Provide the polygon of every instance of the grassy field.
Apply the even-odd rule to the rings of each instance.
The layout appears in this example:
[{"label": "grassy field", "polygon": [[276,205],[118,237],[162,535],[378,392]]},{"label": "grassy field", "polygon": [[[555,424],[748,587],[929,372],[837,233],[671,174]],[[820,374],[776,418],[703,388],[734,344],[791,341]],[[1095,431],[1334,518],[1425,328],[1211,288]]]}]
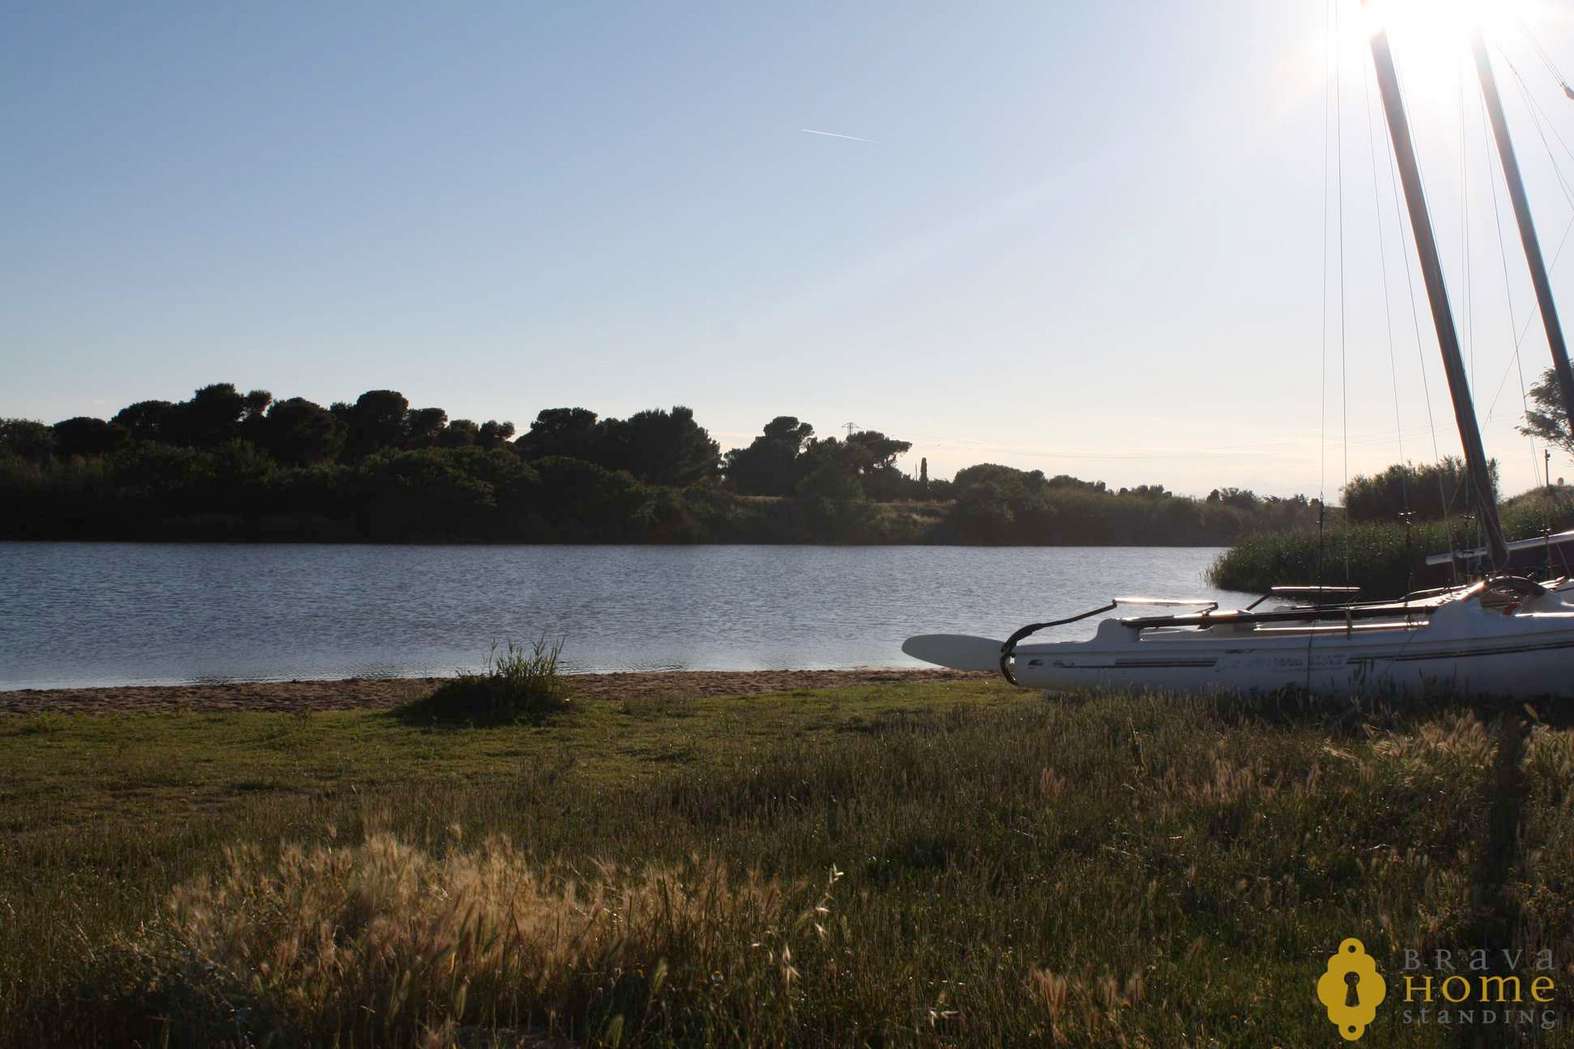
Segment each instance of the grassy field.
[{"label": "grassy field", "polygon": [[[426,728],[387,713],[12,716],[0,719],[0,1044],[294,1045],[830,1045],[1315,1046],[1340,1044],[1312,989],[1339,940],[1357,935],[1389,972],[1403,950],[1472,945],[1549,947],[1557,954],[1560,1008],[1574,982],[1574,742],[1566,729],[1444,706],[1402,714],[1113,695],[1054,701],[982,681],[878,686],[741,698],[592,700],[544,723],[485,728]],[[1387,1007],[1365,1038],[1376,1046],[1465,1045],[1452,1029],[1406,1025]],[[1565,1020],[1536,1044],[1573,1045]]]}]

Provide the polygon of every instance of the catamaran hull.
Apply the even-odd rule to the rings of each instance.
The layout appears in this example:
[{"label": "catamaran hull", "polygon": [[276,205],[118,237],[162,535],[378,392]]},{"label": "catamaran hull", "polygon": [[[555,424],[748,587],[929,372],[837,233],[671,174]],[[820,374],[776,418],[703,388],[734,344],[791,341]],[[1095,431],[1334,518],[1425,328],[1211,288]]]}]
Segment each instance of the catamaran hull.
[{"label": "catamaran hull", "polygon": [[1325,694],[1387,694],[1410,695],[1445,692],[1458,695],[1527,698],[1543,697],[1574,698],[1574,637],[1544,641],[1532,649],[1516,645],[1500,649],[1466,648],[1434,653],[1411,651],[1398,647],[1359,652],[1306,650],[1246,651],[1226,649],[1133,657],[1114,652],[1083,651],[1075,653],[1021,652],[1013,665],[1013,675],[1022,686],[1052,690],[1087,688],[1134,688],[1176,692],[1269,692],[1290,688]]},{"label": "catamaran hull", "polygon": [[[1051,690],[1114,688],[1189,693],[1264,693],[1294,688],[1321,694],[1376,694],[1406,696],[1446,692],[1453,695],[1516,698],[1574,698],[1574,610],[1557,600],[1556,611],[1510,615],[1484,609],[1475,601],[1460,601],[1435,610],[1429,622],[1241,631],[1217,628],[1142,632],[1113,619],[1105,621],[1091,641],[1019,645],[1009,665],[1013,679],[1023,687]],[[907,648],[910,654],[933,661],[940,647],[919,645]],[[981,669],[975,652],[959,669]]]}]

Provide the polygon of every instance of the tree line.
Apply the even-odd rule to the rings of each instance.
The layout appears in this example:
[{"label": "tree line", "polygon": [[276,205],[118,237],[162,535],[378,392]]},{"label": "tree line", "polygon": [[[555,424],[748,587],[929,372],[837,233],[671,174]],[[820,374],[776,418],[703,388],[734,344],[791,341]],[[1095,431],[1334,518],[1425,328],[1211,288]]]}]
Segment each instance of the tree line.
[{"label": "tree line", "polygon": [[786,415],[772,419],[749,444],[725,453],[688,408],[652,409],[613,419],[580,407],[543,409],[522,434],[508,421],[450,418],[441,407],[415,407],[397,390],[371,390],[352,401],[327,405],[222,383],[202,387],[184,401],[149,400],[127,405],[109,418],[75,417],[51,424],[0,418],[0,537],[25,538],[587,542],[919,542],[1053,544],[1217,544],[1261,530],[1303,527],[1317,517],[1316,500],[1272,498],[1229,487],[1195,500],[1149,485],[1111,490],[1101,483],[990,464],[967,467],[950,480],[929,479],[926,461],[911,475],[896,465],[912,444],[873,430],[821,437],[808,422]]}]

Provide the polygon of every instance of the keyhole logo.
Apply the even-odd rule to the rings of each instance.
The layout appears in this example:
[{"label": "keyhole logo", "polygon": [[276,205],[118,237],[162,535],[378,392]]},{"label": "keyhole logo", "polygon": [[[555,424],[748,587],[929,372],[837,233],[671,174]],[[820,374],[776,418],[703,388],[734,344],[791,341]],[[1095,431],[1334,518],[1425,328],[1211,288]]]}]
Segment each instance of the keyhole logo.
[{"label": "keyhole logo", "polygon": [[1361,940],[1348,938],[1341,942],[1338,952],[1329,957],[1326,969],[1317,982],[1317,997],[1327,1011],[1328,1018],[1346,1041],[1357,1041],[1375,1018],[1377,1008],[1386,997],[1387,987],[1372,958],[1367,955]]}]

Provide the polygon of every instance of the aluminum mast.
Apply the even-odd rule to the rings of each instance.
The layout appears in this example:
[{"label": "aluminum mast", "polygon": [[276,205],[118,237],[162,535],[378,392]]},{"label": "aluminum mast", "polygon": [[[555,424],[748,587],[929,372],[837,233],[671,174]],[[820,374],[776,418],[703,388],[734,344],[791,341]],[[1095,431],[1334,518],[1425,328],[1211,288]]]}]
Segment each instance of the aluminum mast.
[{"label": "aluminum mast", "polygon": [[1389,131],[1398,166],[1453,405],[1454,413],[1487,542],[1488,553],[1495,571],[1507,567],[1508,554],[1481,437],[1435,241],[1403,100],[1400,92],[1386,31],[1380,28],[1371,36],[1371,49]]},{"label": "aluminum mast", "polygon": [[1571,368],[1562,330],[1524,188],[1516,155],[1509,133],[1489,55],[1481,32],[1478,28],[1473,34],[1472,49],[1505,180],[1512,202],[1527,262],[1544,325],[1558,385],[1571,433],[1574,433],[1574,372]]}]

